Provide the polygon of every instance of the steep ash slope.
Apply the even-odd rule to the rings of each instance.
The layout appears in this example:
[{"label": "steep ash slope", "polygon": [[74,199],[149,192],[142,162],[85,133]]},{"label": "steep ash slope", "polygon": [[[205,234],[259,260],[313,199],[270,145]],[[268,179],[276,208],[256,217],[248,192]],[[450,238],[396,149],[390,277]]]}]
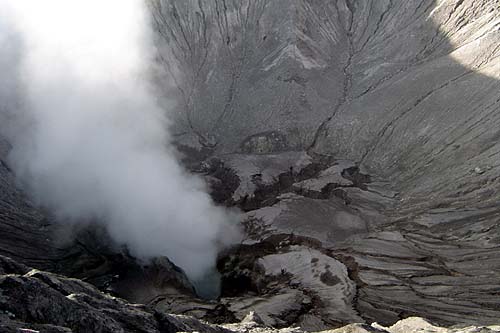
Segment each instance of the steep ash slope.
[{"label": "steep ash slope", "polygon": [[[169,48],[160,54],[168,74],[173,75],[178,85],[172,93],[180,93],[177,127],[180,137],[193,135],[207,146],[216,145],[219,151],[231,152],[239,149],[244,142],[260,134],[276,145],[267,148],[278,150],[312,148],[316,151],[365,162],[385,171],[393,163],[384,156],[393,156],[393,141],[374,140],[379,136],[397,141],[402,152],[424,141],[426,137],[434,138],[426,146],[433,147],[449,145],[437,140],[446,137],[460,137],[460,127],[453,136],[446,132],[468,120],[467,114],[479,119],[495,108],[498,71],[498,1],[325,1],[260,1],[193,1],[154,1],[152,7],[160,42],[167,42]],[[402,128],[393,130],[391,126],[402,126],[406,123],[417,123],[407,135],[406,141],[398,142]],[[412,155],[397,160],[411,165]],[[444,117],[454,114],[454,127]],[[434,127],[441,129],[439,135],[432,135]],[[384,147],[387,155],[378,154]],[[270,132],[277,132],[274,137],[268,136]]]},{"label": "steep ash slope", "polygon": [[[492,323],[498,319],[498,278],[500,274],[498,226],[498,197],[500,169],[498,125],[500,117],[500,3],[492,0],[406,1],[206,1],[153,1],[152,7],[160,48],[160,60],[168,77],[173,77],[178,85],[165,93],[180,95],[175,125],[179,143],[223,159],[239,177],[240,185],[232,198],[249,211],[248,217],[260,222],[267,233],[294,233],[320,239],[325,247],[343,257],[358,288],[352,304],[364,319],[393,322],[402,317],[418,314],[448,323],[477,321]],[[362,186],[342,179],[349,167],[341,167],[346,163],[361,167],[362,173],[372,175],[372,184]],[[285,165],[284,151],[306,151],[309,156]],[[314,165],[329,159],[319,172],[301,174],[306,159]],[[330,183],[343,191],[324,197]]]}]

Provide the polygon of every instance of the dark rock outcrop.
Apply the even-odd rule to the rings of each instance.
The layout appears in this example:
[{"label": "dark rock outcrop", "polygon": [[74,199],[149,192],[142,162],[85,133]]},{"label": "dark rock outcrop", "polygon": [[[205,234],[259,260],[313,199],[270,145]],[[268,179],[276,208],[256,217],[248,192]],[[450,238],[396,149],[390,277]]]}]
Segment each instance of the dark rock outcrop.
[{"label": "dark rock outcrop", "polygon": [[0,288],[0,327],[3,332],[18,332],[22,329],[31,329],[43,332],[87,332],[91,333],[102,332],[176,332],[181,331],[226,332],[224,329],[211,326],[192,319],[178,317],[156,312],[143,305],[130,304],[123,300],[104,294],[93,286],[80,280],[68,278],[50,273],[36,270],[30,270],[26,273],[27,268],[8,258],[0,256]]}]

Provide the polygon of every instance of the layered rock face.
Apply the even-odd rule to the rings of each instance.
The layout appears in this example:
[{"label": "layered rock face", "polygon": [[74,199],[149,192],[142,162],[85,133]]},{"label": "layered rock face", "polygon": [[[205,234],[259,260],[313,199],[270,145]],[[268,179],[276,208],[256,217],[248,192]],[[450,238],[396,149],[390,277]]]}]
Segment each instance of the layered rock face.
[{"label": "layered rock face", "polygon": [[[108,239],[105,231],[89,226],[63,231],[19,189],[8,164],[9,143],[0,138],[0,253],[13,259],[0,259],[0,327],[10,333],[23,328],[51,332],[164,332],[187,331],[214,332],[272,332],[271,327],[283,328],[281,332],[319,331],[339,327],[335,332],[491,332],[497,327],[441,328],[419,319],[398,320],[414,316],[425,317],[441,325],[491,325],[500,323],[500,241],[498,224],[500,167],[500,3],[496,0],[368,0],[364,1],[250,0],[166,0],[149,2],[157,37],[159,69],[154,74],[170,110],[173,98],[177,102],[172,114],[175,138],[190,170],[205,175],[215,202],[241,208],[245,241],[220,253],[221,295],[216,301],[200,300],[180,269],[164,257],[142,266]],[[103,293],[85,282],[30,269],[21,264],[82,279],[103,291],[147,306],[132,305]],[[243,320],[250,311],[256,311],[260,317]],[[342,327],[352,322],[376,324]],[[170,312],[191,317],[169,316]]]}]

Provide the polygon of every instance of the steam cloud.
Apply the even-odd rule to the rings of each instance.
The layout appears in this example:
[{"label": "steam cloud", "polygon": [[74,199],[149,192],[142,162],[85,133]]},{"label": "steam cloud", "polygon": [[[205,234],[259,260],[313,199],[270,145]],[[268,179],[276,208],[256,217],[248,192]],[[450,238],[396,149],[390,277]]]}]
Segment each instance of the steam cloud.
[{"label": "steam cloud", "polygon": [[[213,205],[201,180],[185,172],[174,157],[175,151],[169,143],[165,111],[158,106],[153,91],[148,85],[147,74],[152,62],[148,15],[141,0],[0,0],[0,68],[3,76],[0,80],[0,103],[3,107],[0,129],[13,145],[9,160],[23,184],[38,203],[48,208],[62,221],[102,220],[114,240],[127,245],[133,255],[143,258],[164,255],[183,268],[192,279],[198,279],[212,266],[224,232],[230,228],[230,215],[224,210]],[[16,94],[24,97],[14,103]]]}]

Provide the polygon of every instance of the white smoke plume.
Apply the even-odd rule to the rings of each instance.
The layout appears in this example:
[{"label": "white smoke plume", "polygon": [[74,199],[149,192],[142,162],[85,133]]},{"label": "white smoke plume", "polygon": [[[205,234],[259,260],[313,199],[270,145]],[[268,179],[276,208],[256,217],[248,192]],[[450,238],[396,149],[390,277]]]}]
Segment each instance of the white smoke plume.
[{"label": "white smoke plume", "polygon": [[7,68],[17,68],[15,77],[1,77],[0,97],[7,99],[13,86],[23,99],[13,112],[12,102],[0,101],[3,106],[8,105],[10,120],[3,119],[2,128],[13,144],[10,162],[19,178],[39,204],[50,209],[60,221],[102,221],[115,241],[127,245],[133,255],[142,258],[165,255],[185,270],[190,278],[197,279],[213,266],[218,249],[226,240],[222,236],[230,227],[230,214],[213,204],[201,180],[185,172],[176,160],[174,150],[169,143],[167,119],[148,83],[147,73],[152,63],[152,49],[146,5],[140,0],[0,0],[0,66]]}]

